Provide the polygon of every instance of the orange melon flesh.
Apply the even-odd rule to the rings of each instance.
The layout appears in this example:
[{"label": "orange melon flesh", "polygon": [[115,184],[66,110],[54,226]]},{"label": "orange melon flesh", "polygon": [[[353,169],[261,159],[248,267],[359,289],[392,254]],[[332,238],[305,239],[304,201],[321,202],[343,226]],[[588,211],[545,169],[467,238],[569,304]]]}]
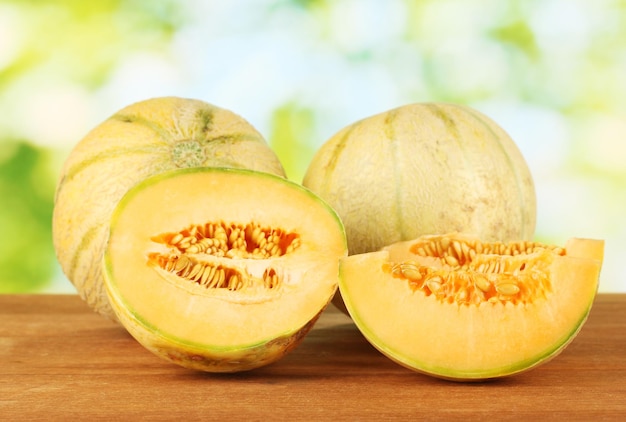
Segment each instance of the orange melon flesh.
[{"label": "orange melon flesh", "polygon": [[[114,212],[104,261],[105,285],[115,313],[122,323],[137,340],[158,355],[187,367],[216,372],[229,372],[250,369],[275,361],[299,341],[331,299],[337,288],[339,258],[347,255],[345,235],[340,221],[334,211],[308,190],[277,176],[245,170],[206,168],[181,170],[153,177],[139,184],[124,197]],[[237,270],[256,278],[257,282],[237,290],[210,288],[156,269],[148,257],[156,251],[167,253],[165,246],[154,243],[155,236],[165,232],[176,232],[192,223],[218,222],[251,223],[277,228],[299,235],[300,246],[281,256],[259,259],[218,257],[206,255],[199,258]],[[257,281],[268,267],[274,268],[280,279],[280,285],[272,289],[263,288]]]},{"label": "orange melon flesh", "polygon": [[[538,297],[518,303],[507,301],[482,302],[478,304],[461,304],[454,301],[442,301],[422,290],[411,290],[406,280],[394,276],[387,270],[393,261],[402,261],[411,256],[416,260],[421,260],[409,252],[412,241],[401,242],[381,251],[347,257],[341,261],[339,287],[351,317],[366,338],[381,352],[401,365],[433,376],[454,380],[479,380],[507,376],[533,368],[558,354],[576,336],[586,319],[596,294],[603,254],[603,241],[588,239],[571,239],[566,245],[564,255],[554,256],[547,272],[551,289]],[[529,256],[528,261],[542,258]]]}]

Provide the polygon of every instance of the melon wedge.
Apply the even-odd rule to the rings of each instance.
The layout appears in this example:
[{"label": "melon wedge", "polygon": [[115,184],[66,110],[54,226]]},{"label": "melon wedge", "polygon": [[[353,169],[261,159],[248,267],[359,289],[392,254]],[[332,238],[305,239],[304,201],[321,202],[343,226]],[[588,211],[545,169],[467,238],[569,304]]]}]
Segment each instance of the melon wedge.
[{"label": "melon wedge", "polygon": [[339,288],[350,316],[367,340],[387,357],[408,368],[437,377],[460,381],[482,380],[512,375],[534,368],[557,355],[574,339],[586,320],[596,295],[603,256],[604,241],[589,239],[570,239],[563,248],[533,242],[503,243],[484,243],[473,237],[456,234],[426,236],[410,241],[399,242],[380,251],[346,257],[341,260]]},{"label": "melon wedge", "polygon": [[345,234],[339,218],[329,206],[305,188],[277,176],[253,171],[215,168],[197,168],[167,172],[145,180],[130,190],[115,209],[104,257],[104,276],[107,293],[115,314],[126,329],[143,345],[157,355],[185,367],[210,372],[233,372],[253,369],[276,361],[298,345],[337,290],[339,259],[347,255]]}]

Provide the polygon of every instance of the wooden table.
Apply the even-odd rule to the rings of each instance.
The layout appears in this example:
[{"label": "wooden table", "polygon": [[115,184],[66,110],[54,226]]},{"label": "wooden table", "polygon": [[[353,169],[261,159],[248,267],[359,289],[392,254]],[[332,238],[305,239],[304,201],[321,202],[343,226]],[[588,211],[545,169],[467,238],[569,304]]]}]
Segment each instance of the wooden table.
[{"label": "wooden table", "polygon": [[0,421],[34,420],[170,420],[357,420],[501,420],[541,421],[546,420],[626,420],[626,295],[604,294],[598,296],[590,317],[580,334],[560,356],[543,366],[518,376],[490,382],[465,384],[443,381],[413,372],[390,361],[370,346],[347,317],[330,306],[300,347],[277,363],[251,372],[225,375],[197,373],[163,361],[144,349],[119,326],[95,314],[76,295],[0,295]]}]

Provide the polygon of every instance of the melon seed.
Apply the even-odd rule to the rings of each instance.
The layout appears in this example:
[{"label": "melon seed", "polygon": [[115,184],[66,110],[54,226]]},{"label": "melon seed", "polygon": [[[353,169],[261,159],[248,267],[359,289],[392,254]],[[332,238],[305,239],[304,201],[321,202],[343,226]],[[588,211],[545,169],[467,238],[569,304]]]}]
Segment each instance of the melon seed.
[{"label": "melon seed", "polygon": [[[453,267],[458,267],[459,265],[459,261],[452,255],[446,255],[444,259],[447,264]],[[456,243],[458,242],[453,242]]]},{"label": "melon seed", "polygon": [[488,292],[491,288],[491,283],[483,277],[479,276],[474,278],[474,282],[475,286],[479,288],[480,290],[484,292]]},{"label": "melon seed", "polygon": [[419,280],[422,278],[422,274],[420,273],[418,265],[414,262],[405,262],[400,265],[401,274],[407,278],[411,280]]},{"label": "melon seed", "polygon": [[179,257],[178,256],[175,264],[174,269],[175,272],[181,272],[189,263],[189,259],[185,256],[183,255]]},{"label": "melon seed", "polygon": [[192,280],[195,281],[197,281],[197,277],[201,276],[202,264],[198,263],[196,263],[193,267],[189,273],[187,277]]},{"label": "melon seed", "polygon": [[501,294],[503,295],[510,296],[514,295],[520,292],[520,287],[513,283],[502,283],[497,285],[496,286],[496,291]]},{"label": "melon seed", "polygon": [[205,282],[203,284],[210,286],[211,283],[215,277],[217,270],[216,266],[208,266],[205,270],[206,275],[207,273],[207,278]]},{"label": "melon seed", "polygon": [[439,243],[441,244],[441,248],[445,251],[446,250],[448,250],[451,241],[450,238],[443,236],[445,237],[442,237]]},{"label": "melon seed", "polygon": [[436,293],[437,292],[441,289],[442,285],[442,279],[438,277],[434,278],[433,278],[426,281],[426,285],[432,293]]},{"label": "melon seed", "polygon": [[452,245],[457,257],[461,257],[462,255],[462,250],[460,242],[455,240],[455,241],[452,242]]},{"label": "melon seed", "polygon": [[178,233],[174,235],[170,241],[171,244],[174,245],[178,244],[183,238],[184,237],[182,233]]},{"label": "melon seed", "polygon": [[196,253],[200,252],[201,249],[202,248],[197,245],[193,245],[188,248],[187,247],[186,253]]}]

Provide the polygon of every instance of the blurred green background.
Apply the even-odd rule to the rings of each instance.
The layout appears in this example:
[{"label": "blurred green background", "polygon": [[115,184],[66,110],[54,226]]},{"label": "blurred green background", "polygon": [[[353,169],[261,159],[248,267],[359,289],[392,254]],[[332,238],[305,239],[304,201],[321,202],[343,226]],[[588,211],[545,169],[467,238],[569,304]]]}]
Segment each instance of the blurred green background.
[{"label": "blurred green background", "polygon": [[231,0],[227,1],[173,0],[0,0],[0,293],[27,292],[75,292],[57,265],[51,241],[51,216],[58,173],[70,150],[90,129],[127,104],[154,96],[175,95],[201,99],[241,114],[265,135],[283,162],[290,178],[299,182],[315,150],[340,128],[361,118],[410,102],[441,101],[465,103],[491,116],[514,137],[533,171],[538,195],[538,239],[558,244],[573,236],[606,238],[606,257],[600,287],[601,292],[626,292],[626,144],[626,0],[385,0]]}]

